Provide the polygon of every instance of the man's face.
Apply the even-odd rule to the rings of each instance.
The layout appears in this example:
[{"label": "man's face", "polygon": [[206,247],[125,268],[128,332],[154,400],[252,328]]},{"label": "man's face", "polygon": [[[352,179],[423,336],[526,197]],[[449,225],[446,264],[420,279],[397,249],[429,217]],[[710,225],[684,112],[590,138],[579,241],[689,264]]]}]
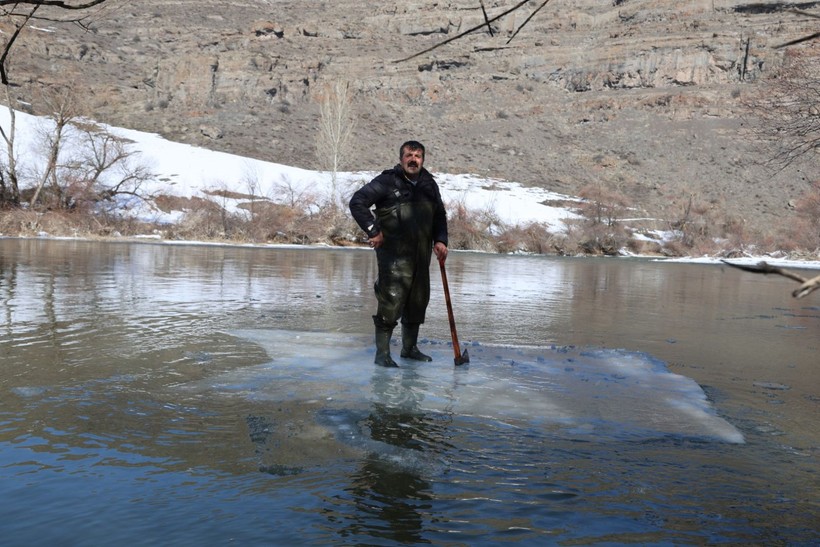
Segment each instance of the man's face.
[{"label": "man's face", "polygon": [[402,150],[400,162],[404,171],[409,177],[414,178],[417,176],[422,168],[424,159],[422,150],[413,150],[406,147]]}]

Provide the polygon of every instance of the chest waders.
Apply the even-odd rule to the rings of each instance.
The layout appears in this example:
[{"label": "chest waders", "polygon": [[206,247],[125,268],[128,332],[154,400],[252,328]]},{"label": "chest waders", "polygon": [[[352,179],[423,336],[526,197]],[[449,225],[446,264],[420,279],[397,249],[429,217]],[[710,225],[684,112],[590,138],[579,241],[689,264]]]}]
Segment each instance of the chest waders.
[{"label": "chest waders", "polygon": [[374,287],[378,305],[376,314],[373,318],[376,331],[376,364],[392,367],[397,366],[390,356],[389,345],[393,330],[401,318],[402,326],[402,357],[430,362],[432,358],[422,353],[417,346],[419,325],[424,322],[426,310],[430,297],[430,276],[429,272],[432,249],[433,216],[435,204],[429,201],[412,201],[414,189],[403,194],[396,189],[401,198],[397,205],[375,210],[384,239],[383,245],[376,251],[378,267],[378,277]]}]

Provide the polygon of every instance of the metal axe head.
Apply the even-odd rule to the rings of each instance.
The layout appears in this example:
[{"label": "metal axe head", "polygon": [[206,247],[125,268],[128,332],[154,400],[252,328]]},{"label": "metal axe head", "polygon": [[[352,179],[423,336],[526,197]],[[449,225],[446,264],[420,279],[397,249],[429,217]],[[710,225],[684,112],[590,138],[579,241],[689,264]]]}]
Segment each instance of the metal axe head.
[{"label": "metal axe head", "polygon": [[457,366],[469,363],[469,356],[466,347],[461,355],[461,356],[454,358],[454,362],[456,366]]}]

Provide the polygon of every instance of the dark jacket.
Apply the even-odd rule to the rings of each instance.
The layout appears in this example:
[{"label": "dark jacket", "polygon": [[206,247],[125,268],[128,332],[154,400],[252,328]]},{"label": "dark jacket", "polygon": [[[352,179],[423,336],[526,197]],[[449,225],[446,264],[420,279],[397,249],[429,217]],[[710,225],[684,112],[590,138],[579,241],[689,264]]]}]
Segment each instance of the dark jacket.
[{"label": "dark jacket", "polygon": [[[405,179],[401,165],[397,165],[392,169],[384,171],[370,182],[354,193],[349,203],[351,213],[356,222],[370,238],[383,231],[386,237],[394,236],[415,238],[430,236],[430,245],[435,242],[448,243],[446,211],[443,204],[438,186],[433,177],[426,169],[422,168],[415,186]],[[418,212],[407,215],[408,210]],[[371,209],[375,204],[375,216]],[[421,211],[430,211],[423,215]]]}]

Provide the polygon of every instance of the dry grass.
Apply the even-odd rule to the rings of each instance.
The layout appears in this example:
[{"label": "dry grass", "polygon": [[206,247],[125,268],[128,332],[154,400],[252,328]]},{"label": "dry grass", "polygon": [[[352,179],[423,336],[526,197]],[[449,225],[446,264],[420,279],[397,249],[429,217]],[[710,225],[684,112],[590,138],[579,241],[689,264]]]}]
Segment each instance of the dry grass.
[{"label": "dry grass", "polygon": [[530,223],[523,226],[516,226],[507,229],[496,237],[496,243],[497,251],[503,253],[512,253],[517,252],[541,254],[549,254],[554,252],[556,239],[543,224],[535,223]]},{"label": "dry grass", "polygon": [[1,209],[0,214],[0,235],[22,237],[35,237],[45,234],[53,236],[86,238],[90,239],[141,235],[153,232],[155,226],[131,219],[123,219],[92,214],[81,210],[34,211],[26,209]]},{"label": "dry grass", "polygon": [[[751,231],[743,219],[725,213],[721,204],[702,200],[693,194],[685,194],[664,213],[665,221],[625,223],[620,218],[633,207],[620,194],[597,187],[590,187],[578,211],[585,214],[583,219],[567,223],[563,232],[553,233],[544,224],[505,225],[492,210],[471,211],[462,202],[448,203],[450,248],[500,253],[521,253],[575,255],[618,255],[625,251],[635,254],[667,256],[732,256],[778,252],[794,256],[815,256],[820,248],[820,181],[816,181],[794,203],[798,221],[784,229],[760,233]],[[127,237],[159,232],[167,239],[265,243],[325,244],[338,246],[361,245],[366,239],[345,208],[331,205],[317,206],[315,200],[289,200],[287,204],[253,197],[239,206],[239,212],[230,213],[224,205],[226,196],[220,193],[207,198],[156,197],[154,204],[164,212],[185,211],[180,221],[171,225],[152,225],[84,209],[38,211],[21,208],[0,209],[0,235],[32,237],[43,234],[91,238]],[[659,228],[674,236],[664,240],[650,238]]]},{"label": "dry grass", "polygon": [[811,183],[809,187],[795,204],[795,209],[798,215],[798,222],[792,226],[789,234],[797,247],[804,249],[815,250],[820,249],[820,179]]},{"label": "dry grass", "polygon": [[479,215],[472,214],[463,203],[455,203],[450,206],[448,222],[449,244],[450,249],[475,250],[493,252],[497,251],[490,230],[492,223],[483,214]]}]

